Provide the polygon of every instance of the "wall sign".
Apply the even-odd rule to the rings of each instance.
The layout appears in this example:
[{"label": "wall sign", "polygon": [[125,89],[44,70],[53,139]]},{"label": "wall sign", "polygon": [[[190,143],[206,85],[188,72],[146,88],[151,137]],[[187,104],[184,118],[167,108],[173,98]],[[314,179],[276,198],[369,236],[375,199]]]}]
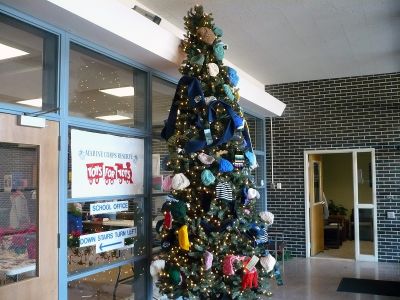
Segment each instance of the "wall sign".
[{"label": "wall sign", "polygon": [[132,228],[127,228],[115,230],[83,235],[80,236],[80,247],[84,247],[96,245],[96,253],[99,253],[125,247],[125,238],[128,238],[137,236],[137,227],[130,227]]},{"label": "wall sign", "polygon": [[72,198],[139,194],[143,194],[144,160],[144,139],[120,137],[106,134],[102,134],[76,130],[71,130],[71,150],[72,172],[72,183],[71,190]]}]

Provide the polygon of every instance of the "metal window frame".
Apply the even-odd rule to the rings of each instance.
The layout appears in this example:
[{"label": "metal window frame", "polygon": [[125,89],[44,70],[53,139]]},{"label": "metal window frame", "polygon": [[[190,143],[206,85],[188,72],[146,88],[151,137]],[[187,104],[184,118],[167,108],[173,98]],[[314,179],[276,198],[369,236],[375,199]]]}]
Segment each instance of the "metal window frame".
[{"label": "metal window frame", "polygon": [[[69,281],[75,280],[130,263],[139,263],[148,265],[152,255],[151,240],[151,214],[152,200],[151,187],[151,132],[152,116],[151,112],[152,106],[152,80],[154,76],[176,85],[177,79],[146,66],[97,44],[70,33],[65,30],[38,19],[4,4],[0,4],[0,13],[8,16],[24,23],[55,35],[58,40],[57,65],[57,80],[56,84],[57,94],[58,113],[53,112],[46,114],[46,118],[53,121],[58,121],[60,126],[59,173],[59,197],[58,201],[59,207],[58,215],[59,223],[58,280],[58,299],[68,299],[67,285]],[[144,190],[143,195],[134,195],[143,199],[144,209],[145,237],[146,255],[102,266],[85,271],[68,275],[67,264],[67,207],[68,203],[80,202],[84,201],[89,202],[99,200],[99,197],[74,199],[67,196],[68,149],[68,133],[69,127],[77,127],[88,130],[94,130],[107,133],[140,138],[144,138],[145,151]],[[73,117],[68,114],[69,74],[69,54],[71,42],[136,69],[147,73],[146,99],[144,108],[147,116],[144,129],[131,128],[114,125],[94,120]],[[0,103],[0,112],[17,115],[32,112],[35,110],[5,103]],[[149,299],[152,295],[152,283],[148,268],[145,268],[145,286],[143,290]],[[118,198],[132,198],[132,196],[122,196]],[[100,199],[105,200],[107,196]]]},{"label": "metal window frame", "polygon": [[[67,299],[68,295],[67,286],[68,282],[133,262],[137,262],[149,265],[152,253],[152,235],[151,210],[152,206],[151,171],[151,159],[152,147],[151,143],[152,109],[152,81],[153,77],[160,79],[173,84],[177,84],[177,79],[146,66],[97,44],[70,33],[65,30],[26,14],[4,4],[0,4],[0,13],[16,19],[28,25],[33,26],[55,35],[58,39],[57,69],[57,102],[60,111],[46,114],[46,118],[53,121],[58,121],[60,126],[59,175],[59,210],[58,214],[59,222],[59,238],[58,291],[58,299]],[[144,206],[145,240],[146,246],[146,255],[91,269],[74,274],[68,275],[67,264],[67,207],[68,203],[82,202],[82,200],[89,202],[99,200],[99,197],[74,199],[67,196],[68,149],[68,133],[69,127],[78,127],[82,129],[93,130],[132,137],[144,138],[145,147],[145,162],[144,178],[145,186],[143,195],[135,195],[144,199]],[[129,128],[105,123],[99,121],[69,116],[68,112],[69,74],[69,53],[71,42],[134,68],[147,73],[147,100],[144,105],[147,117],[144,129]],[[17,115],[28,113],[35,110],[5,103],[0,103],[0,112]],[[245,113],[261,120],[262,124],[263,149],[254,151],[256,155],[266,156],[265,129],[265,117],[254,112],[245,110]],[[148,270],[146,267],[145,278],[145,292],[148,298],[152,298],[152,281]],[[264,181],[266,184],[266,159],[264,159]],[[267,198],[265,198],[264,208],[267,208]],[[122,196],[118,198],[132,198],[132,196]],[[267,197],[267,187],[265,184],[265,197]],[[107,196],[100,199],[106,201]]]},{"label": "metal window frame", "polygon": [[[117,54],[101,46],[72,34],[66,33],[60,37],[65,40],[63,44],[64,55],[60,58],[62,64],[61,68],[65,73],[64,80],[60,81],[60,90],[64,91],[60,95],[60,123],[63,130],[60,148],[65,151],[61,155],[64,159],[60,159],[60,171],[64,178],[59,184],[60,190],[60,213],[65,220],[60,220],[60,234],[59,265],[59,299],[63,299],[68,296],[67,286],[68,282],[86,277],[101,272],[129,264],[138,264],[148,263],[147,250],[149,248],[147,223],[149,218],[147,205],[149,197],[147,193],[149,182],[149,166],[151,169],[151,157],[149,161],[148,150],[147,150],[149,138],[151,134],[149,123],[150,119],[146,117],[144,129],[132,128],[110,124],[90,119],[76,117],[69,115],[69,72],[70,50],[73,43],[87,49],[107,58],[111,59],[143,72],[147,74],[147,78],[145,109],[146,114],[149,115],[149,103],[151,100],[149,97],[149,74],[152,70],[123,56]],[[117,198],[142,198],[144,209],[144,216],[145,229],[144,236],[146,251],[146,255],[112,263],[70,274],[68,273],[67,262],[67,207],[69,203],[84,202],[91,202],[99,200],[107,200]],[[72,198],[68,197],[67,181],[68,167],[68,132],[71,127],[83,130],[94,130],[103,133],[113,134],[117,135],[144,139],[145,148],[144,193],[140,195],[135,195],[107,197],[77,198]],[[148,296],[150,286],[149,282],[150,276],[147,269],[145,273],[145,292]]]}]

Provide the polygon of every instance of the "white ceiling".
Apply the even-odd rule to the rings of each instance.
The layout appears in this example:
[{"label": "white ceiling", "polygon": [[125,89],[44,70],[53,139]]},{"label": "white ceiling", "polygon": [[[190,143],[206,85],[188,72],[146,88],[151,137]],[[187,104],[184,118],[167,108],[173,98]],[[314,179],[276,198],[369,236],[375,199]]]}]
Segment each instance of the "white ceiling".
[{"label": "white ceiling", "polygon": [[400,71],[400,0],[232,0],[138,0],[144,5],[183,30],[183,17],[194,4],[203,4],[205,11],[213,13],[215,24],[224,30],[223,41],[229,45],[226,58],[263,83],[269,84],[362,75],[395,72]]}]

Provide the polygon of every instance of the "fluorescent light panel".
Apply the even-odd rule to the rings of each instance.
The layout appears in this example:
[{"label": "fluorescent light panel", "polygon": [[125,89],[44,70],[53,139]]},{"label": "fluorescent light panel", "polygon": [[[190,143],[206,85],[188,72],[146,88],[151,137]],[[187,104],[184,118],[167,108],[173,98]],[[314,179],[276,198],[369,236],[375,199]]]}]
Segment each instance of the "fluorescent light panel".
[{"label": "fluorescent light panel", "polygon": [[135,96],[134,95],[134,87],[132,86],[126,86],[128,87],[123,87],[107,89],[100,89],[99,91],[104,93],[119,97]]},{"label": "fluorescent light panel", "polygon": [[114,121],[127,120],[132,118],[126,116],[115,114],[117,115],[111,115],[99,116],[95,118],[98,119],[109,121]]},{"label": "fluorescent light panel", "polygon": [[42,98],[39,98],[35,99],[31,99],[19,101],[16,102],[19,104],[21,104],[31,106],[38,107],[42,107]]},{"label": "fluorescent light panel", "polygon": [[4,44],[0,43],[0,60],[3,60],[11,58],[26,55],[30,53],[23,51],[16,48],[11,47]]}]

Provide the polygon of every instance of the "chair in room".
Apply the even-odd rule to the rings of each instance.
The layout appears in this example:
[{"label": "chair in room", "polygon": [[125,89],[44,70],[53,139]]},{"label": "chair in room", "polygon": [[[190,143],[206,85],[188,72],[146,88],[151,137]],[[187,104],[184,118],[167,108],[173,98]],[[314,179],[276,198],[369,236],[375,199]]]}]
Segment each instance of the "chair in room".
[{"label": "chair in room", "polygon": [[281,255],[281,259],[282,271],[284,271],[285,250],[286,244],[284,234],[284,232],[280,231],[268,230],[268,237],[269,241],[267,245],[268,250],[273,251],[275,257],[278,262],[278,255]]},{"label": "chair in room", "polygon": [[330,215],[326,223],[327,224],[333,224],[338,223],[340,228],[340,236],[341,242],[347,240],[349,233],[349,220],[343,215]]},{"label": "chair in room", "polygon": [[333,248],[338,249],[342,244],[342,238],[341,240],[342,234],[342,226],[338,223],[331,223],[327,222],[327,223],[324,227],[324,244],[325,248]]},{"label": "chair in room", "polygon": [[325,248],[331,248],[338,249],[347,238],[349,224],[344,215],[330,215],[328,219],[325,221],[324,230],[324,244]]}]

